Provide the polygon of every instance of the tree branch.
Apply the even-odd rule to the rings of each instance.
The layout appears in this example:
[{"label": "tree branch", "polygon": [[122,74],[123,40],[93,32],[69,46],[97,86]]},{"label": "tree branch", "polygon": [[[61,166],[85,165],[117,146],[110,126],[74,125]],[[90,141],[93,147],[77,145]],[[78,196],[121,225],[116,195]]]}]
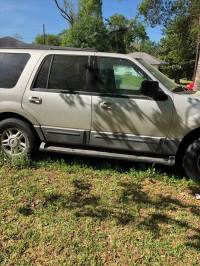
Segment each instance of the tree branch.
[{"label": "tree branch", "polygon": [[58,0],[54,0],[55,3],[57,7],[60,12],[61,16],[71,24],[69,25],[73,25],[74,21],[74,16],[72,12],[72,10],[68,10],[70,11],[68,12],[59,5]]}]

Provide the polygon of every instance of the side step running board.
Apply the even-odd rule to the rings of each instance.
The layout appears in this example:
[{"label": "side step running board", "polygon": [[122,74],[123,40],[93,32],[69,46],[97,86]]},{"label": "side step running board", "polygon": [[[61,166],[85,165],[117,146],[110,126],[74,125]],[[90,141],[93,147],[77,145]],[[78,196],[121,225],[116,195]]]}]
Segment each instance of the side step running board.
[{"label": "side step running board", "polygon": [[134,155],[130,154],[126,154],[109,152],[90,150],[81,149],[75,148],[60,147],[54,146],[46,146],[43,142],[40,147],[40,151],[60,153],[78,155],[82,156],[95,157],[106,158],[111,159],[124,160],[131,161],[148,163],[161,164],[171,166],[175,164],[175,158],[174,156],[170,156],[167,158],[161,158],[142,156]]}]

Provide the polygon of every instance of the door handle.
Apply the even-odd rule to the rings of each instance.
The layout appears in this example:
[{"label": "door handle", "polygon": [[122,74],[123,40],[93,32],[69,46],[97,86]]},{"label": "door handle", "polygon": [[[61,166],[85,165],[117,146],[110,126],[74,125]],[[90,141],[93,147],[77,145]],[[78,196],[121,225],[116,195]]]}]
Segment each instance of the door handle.
[{"label": "door handle", "polygon": [[38,97],[31,96],[30,98],[29,96],[29,102],[37,104],[41,104],[42,102],[42,98]]},{"label": "door handle", "polygon": [[109,110],[112,110],[112,104],[108,102],[103,102],[100,104],[101,108]]}]

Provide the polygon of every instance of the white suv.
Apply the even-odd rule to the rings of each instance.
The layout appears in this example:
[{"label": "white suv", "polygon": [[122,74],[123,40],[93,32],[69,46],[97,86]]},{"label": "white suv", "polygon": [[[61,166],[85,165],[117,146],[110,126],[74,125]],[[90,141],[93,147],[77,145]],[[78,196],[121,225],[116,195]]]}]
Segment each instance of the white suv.
[{"label": "white suv", "polygon": [[0,138],[1,150],[9,156],[34,153],[39,147],[43,150],[103,157],[147,162],[172,165],[176,162],[183,165],[188,177],[200,179],[200,97],[195,93],[189,94],[180,89],[169,79],[155,68],[140,59],[134,59],[126,55],[119,54],[99,53],[91,50],[67,49],[0,49]]}]

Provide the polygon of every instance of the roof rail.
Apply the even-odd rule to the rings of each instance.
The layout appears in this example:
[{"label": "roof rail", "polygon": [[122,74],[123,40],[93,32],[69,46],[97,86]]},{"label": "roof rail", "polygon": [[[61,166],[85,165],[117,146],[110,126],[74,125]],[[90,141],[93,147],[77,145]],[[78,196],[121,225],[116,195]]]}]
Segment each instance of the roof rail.
[{"label": "roof rail", "polygon": [[88,51],[97,52],[98,50],[94,48],[82,48],[66,47],[57,46],[35,45],[25,45],[27,46],[15,47],[0,47],[0,49],[26,49],[43,50],[55,50],[72,51]]}]

